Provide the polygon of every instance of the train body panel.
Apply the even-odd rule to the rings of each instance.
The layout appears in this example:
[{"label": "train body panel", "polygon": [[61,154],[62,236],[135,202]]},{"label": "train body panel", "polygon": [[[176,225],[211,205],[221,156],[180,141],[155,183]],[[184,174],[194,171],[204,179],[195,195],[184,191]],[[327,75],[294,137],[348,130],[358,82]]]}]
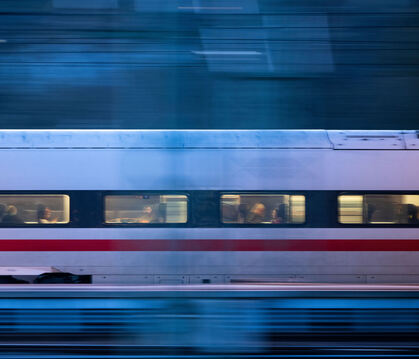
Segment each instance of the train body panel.
[{"label": "train body panel", "polygon": [[[82,229],[74,228],[70,229],[3,229],[0,234],[0,262],[2,266],[14,266],[18,263],[28,267],[50,266],[62,271],[75,273],[92,275],[94,283],[189,283],[247,281],[356,282],[417,282],[419,278],[419,252],[416,248],[419,234],[419,230],[414,228],[400,229],[391,228],[387,229],[357,228],[336,229],[328,228],[295,228],[258,229],[246,228],[173,228],[169,229],[155,228],[96,228]],[[50,251],[44,248],[37,248],[36,244],[19,250],[4,251],[4,241],[25,241],[29,239],[34,240],[50,241],[59,246],[64,242],[70,242],[69,246],[63,246],[62,250]],[[249,248],[235,249],[233,244],[248,240],[255,242],[277,241],[305,241],[296,248],[285,248],[278,250],[267,245],[256,250]],[[307,241],[316,241],[342,242],[343,246],[341,250],[307,250]],[[224,244],[215,249],[194,247],[185,251],[178,243],[184,241],[200,242],[204,240],[213,242],[218,241]],[[384,241],[393,242],[403,240],[412,242],[412,247],[393,251],[380,249]],[[139,250],[135,248],[120,248],[118,243],[126,240],[134,242],[156,243],[157,247]],[[75,241],[95,242],[99,245],[110,239],[113,244],[111,248],[105,246],[99,250],[80,247]],[[360,247],[351,247],[351,241],[364,241]],[[368,241],[369,247],[363,246]]]},{"label": "train body panel", "polygon": [[[419,282],[419,225],[405,226],[343,226],[338,223],[336,204],[339,192],[374,191],[419,193],[419,151],[414,150],[419,143],[414,131],[353,132],[319,131],[117,131],[5,131],[0,134],[0,193],[60,193],[92,191],[139,193],[149,191],[168,191],[190,193],[187,191],[214,191],[218,196],[224,192],[268,191],[281,193],[291,191],[307,194],[307,222],[296,225],[277,227],[227,226],[220,222],[220,213],[214,210],[213,224],[194,227],[194,221],[176,226],[114,226],[103,223],[103,202],[90,204],[95,222],[85,228],[72,218],[68,225],[47,227],[33,226],[0,226],[0,267],[54,267],[61,271],[91,275],[94,283],[219,283],[239,281],[399,282]],[[311,213],[324,210],[323,206],[334,213],[316,225]],[[309,199],[311,191],[335,191],[321,202]]]},{"label": "train body panel", "polygon": [[297,150],[287,149],[272,150],[268,149],[245,149],[141,150],[90,150],[36,149],[34,150],[0,150],[2,158],[0,170],[4,175],[0,177],[0,189],[6,190],[201,190],[358,190],[416,190],[418,186],[418,173],[415,165],[419,160],[419,151],[342,150],[308,149]]}]

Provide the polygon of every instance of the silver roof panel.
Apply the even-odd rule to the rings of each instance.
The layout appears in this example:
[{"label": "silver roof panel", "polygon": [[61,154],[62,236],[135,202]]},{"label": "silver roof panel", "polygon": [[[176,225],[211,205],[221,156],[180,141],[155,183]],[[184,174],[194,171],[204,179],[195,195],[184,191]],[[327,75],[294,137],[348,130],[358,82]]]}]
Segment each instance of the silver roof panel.
[{"label": "silver roof panel", "polygon": [[206,130],[0,130],[0,149],[78,149],[198,149],[293,149],[325,149],[348,150],[390,150],[419,149],[419,139],[417,131],[345,130]]},{"label": "silver roof panel", "polygon": [[311,148],[330,149],[331,145],[326,132],[322,130],[301,131],[295,130],[288,131],[284,130],[2,130],[0,134],[0,148],[94,148],[101,149],[124,148],[159,148],[178,149],[189,148],[193,149],[208,148],[279,148]]},{"label": "silver roof panel", "polygon": [[406,145],[406,138],[412,136],[415,131],[385,130],[329,130],[328,133],[329,137],[334,149],[339,150],[400,150],[409,149]]}]

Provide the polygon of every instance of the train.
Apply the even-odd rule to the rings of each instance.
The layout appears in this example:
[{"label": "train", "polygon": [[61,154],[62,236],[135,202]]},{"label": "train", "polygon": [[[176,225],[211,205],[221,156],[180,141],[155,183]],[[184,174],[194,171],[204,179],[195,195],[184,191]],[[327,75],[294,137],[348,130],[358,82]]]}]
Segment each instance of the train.
[{"label": "train", "polygon": [[419,283],[419,132],[413,130],[375,131],[333,130],[1,130],[0,135],[0,277],[4,282],[121,284],[126,285],[173,284],[215,284],[291,282],[349,283]]}]

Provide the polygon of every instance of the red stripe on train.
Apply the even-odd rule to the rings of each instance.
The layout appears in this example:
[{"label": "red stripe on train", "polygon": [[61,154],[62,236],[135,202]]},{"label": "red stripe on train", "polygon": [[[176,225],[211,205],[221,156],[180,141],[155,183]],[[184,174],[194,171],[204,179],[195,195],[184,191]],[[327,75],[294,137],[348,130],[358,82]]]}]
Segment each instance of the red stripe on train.
[{"label": "red stripe on train", "polygon": [[0,251],[419,251],[419,239],[311,239],[227,239],[135,239],[131,240],[123,239],[119,240],[105,239],[47,239],[43,240],[39,239],[8,239],[0,241]]}]

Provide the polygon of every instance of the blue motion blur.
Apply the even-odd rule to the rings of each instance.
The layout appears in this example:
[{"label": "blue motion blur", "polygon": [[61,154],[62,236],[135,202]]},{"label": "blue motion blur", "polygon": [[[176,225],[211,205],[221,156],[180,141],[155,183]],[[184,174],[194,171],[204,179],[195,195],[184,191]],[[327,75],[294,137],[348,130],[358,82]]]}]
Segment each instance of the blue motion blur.
[{"label": "blue motion blur", "polygon": [[344,357],[418,357],[419,307],[419,293],[414,286],[401,292],[371,288],[367,292],[328,286],[328,291],[293,287],[279,291],[271,285],[262,290],[250,285],[244,286],[238,285],[233,287],[214,286],[178,287],[137,287],[125,288],[65,286],[38,289],[8,288],[0,294],[0,358],[50,357],[59,358],[179,358],[218,357],[222,358],[281,357],[333,358]]},{"label": "blue motion blur", "polygon": [[0,5],[0,128],[252,128],[415,129],[417,125],[418,102],[419,4],[412,0],[304,0],[298,1],[256,0],[1,0]]}]

